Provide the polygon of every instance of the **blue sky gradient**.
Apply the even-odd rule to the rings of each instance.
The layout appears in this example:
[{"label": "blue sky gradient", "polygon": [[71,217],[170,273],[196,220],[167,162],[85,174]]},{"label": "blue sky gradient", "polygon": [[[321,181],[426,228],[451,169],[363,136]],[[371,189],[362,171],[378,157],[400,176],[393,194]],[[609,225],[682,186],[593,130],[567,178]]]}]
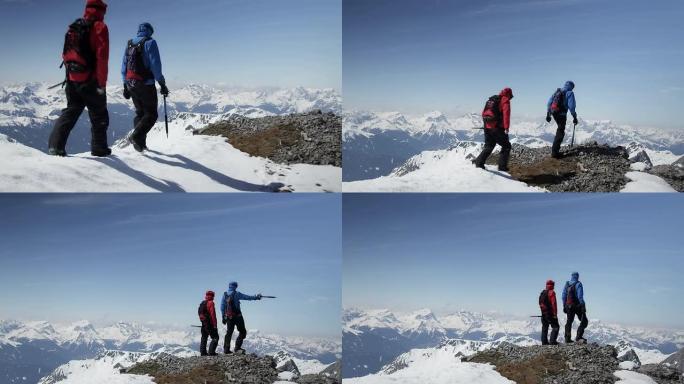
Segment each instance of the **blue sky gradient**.
[{"label": "blue sky gradient", "polygon": [[[242,87],[299,86],[341,89],[341,0],[221,0],[207,1],[185,0],[110,0],[106,19],[110,32],[110,84],[119,84],[121,58],[127,41],[135,35],[139,23],[146,21],[152,23],[160,49],[165,75],[170,85],[193,83]],[[85,0],[0,0],[0,43],[3,47],[3,68],[0,74],[0,83],[35,81],[58,82],[63,76],[63,71],[58,69],[65,31],[68,25],[83,14]]]},{"label": "blue sky gradient", "polygon": [[99,324],[122,320],[185,326],[198,323],[196,309],[208,288],[221,295],[231,280],[237,280],[243,293],[275,295],[279,298],[243,303],[243,309],[249,328],[286,335],[339,337],[341,291],[341,195],[249,195],[245,194],[143,195],[118,194],[114,195],[23,195],[0,195],[0,231],[3,240],[0,249],[0,303],[1,317],[29,320],[69,321],[87,319]]},{"label": "blue sky gradient", "polygon": [[423,113],[434,109],[453,114],[480,112],[487,97],[507,86],[513,88],[513,120],[520,116],[539,117],[544,115],[548,97],[567,80],[575,81],[579,116],[588,119],[609,119],[621,123],[683,129],[678,114],[680,101],[684,96],[684,74],[681,64],[684,59],[684,29],[680,26],[684,15],[684,2],[677,0],[650,2],[635,0],[489,0],[475,1],[453,0],[343,0],[343,81],[345,108]]},{"label": "blue sky gradient", "polygon": [[684,210],[684,200],[679,195],[551,194],[530,196],[515,194],[386,194],[362,195],[346,194],[343,200],[343,303],[346,307],[385,308],[401,311],[430,308],[439,314],[461,309],[526,316],[538,314],[538,296],[548,278],[562,287],[573,271],[578,271],[583,282],[589,318],[631,325],[684,328],[684,309],[681,305],[681,273],[684,269],[684,250],[681,245],[681,214]]}]

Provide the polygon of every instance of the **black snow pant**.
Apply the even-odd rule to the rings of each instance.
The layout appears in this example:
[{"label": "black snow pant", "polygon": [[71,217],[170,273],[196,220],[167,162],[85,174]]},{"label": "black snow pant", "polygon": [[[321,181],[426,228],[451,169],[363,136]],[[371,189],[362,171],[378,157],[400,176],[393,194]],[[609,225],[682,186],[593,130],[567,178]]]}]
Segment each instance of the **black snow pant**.
[{"label": "black snow pant", "polygon": [[583,306],[574,306],[567,309],[567,320],[565,326],[565,341],[568,342],[572,340],[571,334],[572,330],[572,324],[576,315],[579,320],[580,320],[580,324],[577,331],[576,340],[582,339],[584,331],[588,324],[588,320],[586,315],[586,311]]},{"label": "black snow pant", "polygon": [[108,148],[107,139],[107,131],[109,124],[109,116],[107,108],[107,103],[106,94],[99,95],[97,92],[97,84],[95,79],[87,82],[81,83],[67,81],[65,88],[67,103],[67,107],[63,110],[61,115],[57,120],[49,139],[49,148],[61,151],[65,151],[68,138],[70,133],[74,127],[83,111],[87,107],[91,125],[91,150],[96,151],[106,150]]},{"label": "black snow pant", "polygon": [[[559,332],[559,324],[557,316],[556,318],[546,315],[542,315],[542,326],[541,339],[542,345],[548,345],[550,341],[552,345],[557,343],[557,339]],[[549,340],[548,335],[548,329],[550,325],[552,329],[550,340]]]},{"label": "black snow pant", "polygon": [[230,350],[230,346],[233,332],[236,327],[239,333],[235,343],[235,351],[236,351],[242,348],[242,345],[247,333],[243,316],[242,315],[238,315],[227,319],[227,332],[224,339],[224,353],[228,353]]},{"label": "black snow pant", "polygon": [[146,148],[146,141],[147,135],[158,119],[158,105],[157,90],[154,85],[147,85],[141,81],[130,81],[128,87],[135,108],[134,129],[131,138],[142,147]]},{"label": "black snow pant", "polygon": [[[202,323],[201,334],[200,352],[202,356],[211,355],[215,355],[219,340],[218,329],[214,327],[208,323]],[[209,337],[211,337],[211,342],[209,346],[209,350],[207,354],[207,342]]]},{"label": "black snow pant", "polygon": [[508,161],[510,156],[511,146],[508,135],[503,128],[498,127],[493,129],[484,128],[485,142],[484,147],[482,151],[475,161],[476,166],[483,168],[486,161],[493,151],[497,143],[501,146],[501,151],[498,164],[499,170],[508,170]]},{"label": "black snow pant", "polygon": [[554,113],[553,118],[557,125],[557,129],[553,143],[552,148],[552,157],[559,157],[560,153],[560,149],[565,135],[565,130],[567,119],[567,115],[555,114]]}]

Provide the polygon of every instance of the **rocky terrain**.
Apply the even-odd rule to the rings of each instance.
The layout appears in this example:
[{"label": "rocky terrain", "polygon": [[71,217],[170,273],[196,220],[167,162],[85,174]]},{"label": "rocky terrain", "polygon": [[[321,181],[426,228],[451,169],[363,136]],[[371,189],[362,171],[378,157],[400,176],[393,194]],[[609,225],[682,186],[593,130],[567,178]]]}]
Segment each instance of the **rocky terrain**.
[{"label": "rocky terrain", "polygon": [[250,118],[238,115],[231,115],[225,120],[214,123],[195,131],[196,134],[219,136],[225,137],[232,146],[253,156],[265,157],[277,163],[303,163],[317,165],[332,165],[340,167],[342,163],[341,150],[341,136],[342,122],[341,117],[331,112],[324,113],[319,110],[311,112],[277,116],[270,116],[255,118]]},{"label": "rocky terrain", "polygon": [[[630,162],[628,158],[628,152],[622,147],[612,147],[593,143],[575,146],[574,148],[564,148],[561,159],[550,158],[550,147],[530,148],[522,145],[514,144],[511,154],[509,167],[511,176],[516,179],[531,185],[543,187],[554,192],[618,192],[628,183],[625,175],[630,169]],[[488,159],[487,164],[497,164],[499,155],[495,154]]]},{"label": "rocky terrain", "polygon": [[637,369],[637,372],[645,374],[653,378],[658,384],[675,384],[684,383],[684,374],[683,370],[684,366],[684,349],[680,349],[677,353],[671,355],[666,359],[660,363],[656,364],[646,364]]},{"label": "rocky terrain", "polygon": [[275,359],[270,356],[259,356],[252,354],[239,354],[197,357],[181,357],[165,354],[154,359],[136,364],[127,369],[123,369],[121,373],[152,376],[157,384],[224,384],[233,383],[270,384],[280,380],[306,384],[331,384],[340,383],[339,378],[324,373],[301,375],[295,363],[291,360],[285,364],[278,365]]}]

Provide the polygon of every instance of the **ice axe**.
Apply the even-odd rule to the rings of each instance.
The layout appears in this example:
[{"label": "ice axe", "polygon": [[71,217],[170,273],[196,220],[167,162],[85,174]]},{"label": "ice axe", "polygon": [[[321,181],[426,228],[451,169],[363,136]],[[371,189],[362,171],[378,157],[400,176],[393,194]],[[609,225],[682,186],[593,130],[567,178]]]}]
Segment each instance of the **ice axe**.
[{"label": "ice axe", "polygon": [[278,297],[272,296],[262,295],[259,297],[264,298],[276,298]]},{"label": "ice axe", "polygon": [[167,139],[168,137],[169,130],[168,127],[168,123],[167,108],[167,104],[166,100],[167,96],[165,95],[163,95],[164,108],[165,126],[166,133]]},{"label": "ice axe", "polygon": [[571,140],[571,144],[570,147],[572,148],[574,146],[574,142],[575,130],[576,124],[573,123],[573,131]]}]

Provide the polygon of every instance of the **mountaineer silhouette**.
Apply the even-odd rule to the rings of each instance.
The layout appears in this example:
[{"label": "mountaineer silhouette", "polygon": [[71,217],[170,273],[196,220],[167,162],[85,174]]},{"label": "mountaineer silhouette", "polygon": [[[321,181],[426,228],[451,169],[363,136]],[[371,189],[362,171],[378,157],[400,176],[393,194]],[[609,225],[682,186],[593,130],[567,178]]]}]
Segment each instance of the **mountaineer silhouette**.
[{"label": "mountaineer silhouette", "polygon": [[[203,356],[211,355],[212,356],[216,355],[216,349],[218,344],[219,338],[217,321],[214,300],[215,293],[210,290],[205,293],[205,299],[200,304],[198,311],[198,315],[202,325],[201,328],[201,333],[200,354]],[[212,339],[209,347],[209,351],[207,353],[207,343],[209,336]]]},{"label": "mountaineer silhouette", "polygon": [[508,132],[510,127],[510,114],[511,110],[510,101],[513,97],[511,88],[505,88],[497,95],[491,96],[487,101],[483,110],[482,115],[484,126],[484,133],[485,143],[482,151],[474,162],[477,168],[485,169],[484,165],[487,159],[491,154],[497,144],[501,145],[501,152],[499,157],[498,170],[508,172],[508,162],[512,146],[509,140]]},{"label": "mountaineer silhouette", "polygon": [[562,297],[564,305],[564,311],[567,315],[567,320],[565,326],[565,343],[573,343],[571,335],[574,318],[577,317],[580,321],[575,341],[586,343],[586,339],[583,338],[583,334],[588,324],[586,309],[583,293],[583,286],[579,279],[579,272],[573,272],[571,276],[571,280],[566,282],[563,292]]},{"label": "mountaineer silhouette", "polygon": [[576,111],[576,102],[573,90],[576,85],[571,81],[567,81],[562,88],[558,88],[549,99],[547,103],[547,108],[546,121],[550,122],[552,116],[557,125],[557,129],[553,143],[551,156],[557,159],[561,158],[560,148],[564,138],[568,110],[572,114],[574,126],[578,123]]},{"label": "mountaineer silhouette", "polygon": [[235,347],[234,352],[238,353],[243,352],[242,345],[247,333],[245,323],[240,304],[240,300],[261,300],[262,295],[258,294],[253,296],[244,294],[237,291],[238,283],[234,281],[229,283],[228,291],[224,292],[223,298],[221,304],[222,319],[223,324],[227,325],[227,332],[224,339],[224,353],[228,354],[231,353],[230,346],[233,332],[236,327],[239,333],[235,343]]},{"label": "mountaineer silhouette", "polygon": [[[545,289],[540,293],[539,302],[541,313],[542,326],[541,339],[542,345],[558,345],[557,339],[559,332],[559,324],[557,314],[557,304],[556,295],[554,290],[555,282],[552,280],[548,280],[545,285]],[[548,329],[550,325],[552,329],[550,341],[548,337]]]}]

